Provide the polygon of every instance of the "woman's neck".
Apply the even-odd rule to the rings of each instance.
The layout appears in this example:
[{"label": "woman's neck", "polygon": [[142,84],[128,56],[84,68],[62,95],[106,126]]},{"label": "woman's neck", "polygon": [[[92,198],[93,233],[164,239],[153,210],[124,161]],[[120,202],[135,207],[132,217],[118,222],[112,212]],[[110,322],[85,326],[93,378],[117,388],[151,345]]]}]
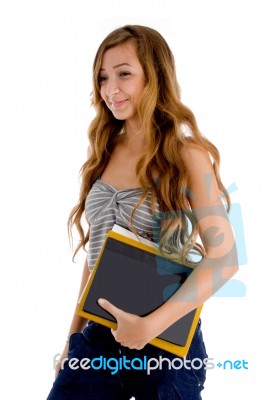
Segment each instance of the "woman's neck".
[{"label": "woman's neck", "polygon": [[130,123],[130,124],[126,121],[123,128],[121,132],[121,140],[124,145],[125,146],[132,147],[137,149],[138,148],[142,151],[146,144],[146,140],[141,130],[141,127],[139,127],[139,124],[134,124]]}]

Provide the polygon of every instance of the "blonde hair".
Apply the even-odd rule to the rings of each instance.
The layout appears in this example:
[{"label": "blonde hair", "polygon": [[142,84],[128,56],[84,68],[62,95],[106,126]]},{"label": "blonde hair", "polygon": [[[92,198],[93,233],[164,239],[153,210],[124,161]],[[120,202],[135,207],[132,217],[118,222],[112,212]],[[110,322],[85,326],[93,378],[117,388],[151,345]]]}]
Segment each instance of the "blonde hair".
[{"label": "blonde hair", "polygon": [[[192,249],[198,251],[203,257],[204,251],[202,246],[196,243],[197,233],[197,225],[190,208],[187,190],[187,174],[180,153],[181,146],[189,142],[201,147],[209,152],[213,161],[213,167],[220,192],[229,207],[229,197],[221,181],[219,173],[220,156],[216,147],[200,133],[196,120],[191,110],[180,101],[180,89],[176,76],[174,56],[164,38],[155,30],[148,27],[136,25],[128,25],[112,31],[103,41],[96,54],[93,66],[93,85],[92,104],[96,111],[96,115],[90,125],[88,132],[90,146],[88,153],[88,158],[80,170],[81,182],[79,201],[70,214],[68,222],[69,233],[75,224],[80,236],[80,241],[74,253],[74,258],[80,247],[84,248],[89,239],[89,228],[85,234],[81,221],[84,211],[86,198],[96,178],[101,175],[106,167],[120,131],[124,122],[115,118],[105,104],[100,94],[100,86],[99,77],[103,54],[109,49],[123,43],[133,40],[136,45],[137,54],[145,75],[146,82],[138,104],[138,112],[147,144],[147,152],[139,161],[136,168],[136,174],[143,190],[142,197],[135,207],[132,216],[132,222],[135,209],[144,201],[150,188],[152,193],[152,212],[155,212],[155,203],[157,199],[161,213],[161,228],[159,237],[160,249],[174,247],[181,261],[188,259],[188,255]],[[159,178],[158,184],[153,183],[152,172],[154,168],[158,172]],[[190,132],[188,136],[183,131],[183,126]]]}]

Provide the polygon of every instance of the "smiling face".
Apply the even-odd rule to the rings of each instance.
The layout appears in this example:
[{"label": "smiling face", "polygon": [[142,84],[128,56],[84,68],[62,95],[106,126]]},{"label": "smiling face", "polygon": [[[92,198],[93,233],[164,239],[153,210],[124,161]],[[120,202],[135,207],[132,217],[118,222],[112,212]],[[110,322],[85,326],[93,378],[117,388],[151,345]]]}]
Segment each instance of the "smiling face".
[{"label": "smiling face", "polygon": [[137,55],[135,42],[131,41],[127,42],[116,46],[107,50],[103,55],[99,78],[101,96],[107,106],[111,111],[116,119],[128,121],[127,123],[139,124],[139,119],[137,111],[137,105],[145,84],[145,75]]}]

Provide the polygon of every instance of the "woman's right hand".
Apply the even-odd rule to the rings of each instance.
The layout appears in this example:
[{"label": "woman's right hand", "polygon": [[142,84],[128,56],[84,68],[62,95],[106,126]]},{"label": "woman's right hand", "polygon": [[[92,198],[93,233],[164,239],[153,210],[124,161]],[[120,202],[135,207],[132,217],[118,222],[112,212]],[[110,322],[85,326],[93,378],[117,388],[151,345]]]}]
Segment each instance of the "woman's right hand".
[{"label": "woman's right hand", "polygon": [[67,355],[68,357],[69,345],[69,340],[65,345],[65,346],[61,355],[60,358],[56,364],[55,369],[55,380],[58,375],[61,369],[62,365],[64,359],[68,358]]},{"label": "woman's right hand", "polygon": [[[82,332],[84,328],[87,324],[88,322],[87,318],[82,317],[78,315],[75,310],[73,317],[70,327],[68,331],[68,338],[70,338],[71,334],[77,332]],[[65,361],[64,360],[68,358],[69,346],[69,340],[67,340],[60,358],[56,364],[55,369],[55,378],[57,377],[61,370]],[[83,291],[88,280],[90,275],[87,261],[87,257],[85,260],[82,277],[80,287],[78,298],[78,300],[83,292]]]}]

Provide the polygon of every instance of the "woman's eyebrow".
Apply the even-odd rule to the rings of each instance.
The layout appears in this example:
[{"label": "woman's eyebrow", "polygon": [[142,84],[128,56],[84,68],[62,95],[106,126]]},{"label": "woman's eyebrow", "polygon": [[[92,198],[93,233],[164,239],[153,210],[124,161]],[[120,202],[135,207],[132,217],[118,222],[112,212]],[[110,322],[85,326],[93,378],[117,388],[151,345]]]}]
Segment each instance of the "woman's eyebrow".
[{"label": "woman's eyebrow", "polygon": [[[131,67],[133,66],[128,63],[121,63],[119,64],[118,64],[112,67],[115,69],[122,66],[127,66]],[[106,69],[102,68],[99,70],[103,71]]]}]

